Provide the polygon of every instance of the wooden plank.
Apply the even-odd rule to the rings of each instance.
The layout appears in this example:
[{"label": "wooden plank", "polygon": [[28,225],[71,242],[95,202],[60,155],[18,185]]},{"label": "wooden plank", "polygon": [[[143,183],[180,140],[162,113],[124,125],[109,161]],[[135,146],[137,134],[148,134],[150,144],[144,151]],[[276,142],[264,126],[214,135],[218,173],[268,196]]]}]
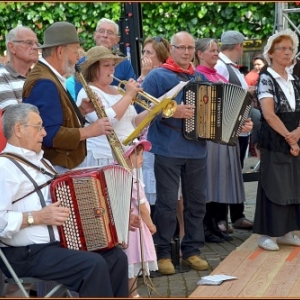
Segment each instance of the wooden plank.
[{"label": "wooden plank", "polygon": [[[299,264],[300,260],[299,251],[297,256],[290,260],[287,258],[282,266],[279,270],[269,286],[265,292],[262,296],[266,297],[270,297],[274,296],[279,297],[287,297],[289,294],[293,286],[295,281],[299,278],[300,272]],[[298,247],[288,246],[284,246],[280,245],[280,251],[287,251],[291,254],[295,248],[300,248]]]},{"label": "wooden plank", "polygon": [[[237,251],[235,250],[229,254],[226,258],[226,259],[221,262],[213,271],[210,275],[222,274],[231,275],[240,265],[251,253],[251,251]],[[218,286],[198,286],[196,289],[189,297],[205,298],[214,296],[214,295],[220,287]]]},{"label": "wooden plank", "polygon": [[262,255],[267,256],[266,259],[261,262],[257,267],[256,271],[245,286],[239,295],[239,297],[259,297],[263,295],[266,290],[273,281],[281,267],[285,264],[286,258],[290,255],[290,251],[286,249],[284,250],[274,251],[270,251],[262,250]]},{"label": "wooden plank", "polygon": [[[222,283],[220,286],[199,286],[190,296],[191,298],[226,297],[299,297],[300,293],[300,247],[285,246],[280,245],[280,251],[267,251],[258,247],[257,242],[259,235],[253,234],[239,247],[228,255],[210,275],[223,274],[235,276],[239,279]],[[300,237],[300,231],[295,233]]]},{"label": "wooden plank", "polygon": [[252,234],[249,238],[236,249],[238,251],[244,250],[251,251],[255,251],[253,250],[257,249],[258,244],[257,243],[259,237],[260,236],[256,234]]},{"label": "wooden plank", "polygon": [[268,258],[269,252],[263,251],[253,259],[251,256],[252,252],[247,257],[232,275],[233,276],[237,277],[237,280],[226,282],[223,283],[215,294],[215,296],[220,297],[236,297],[240,295],[250,280],[254,275],[259,267],[263,262],[264,260]]}]

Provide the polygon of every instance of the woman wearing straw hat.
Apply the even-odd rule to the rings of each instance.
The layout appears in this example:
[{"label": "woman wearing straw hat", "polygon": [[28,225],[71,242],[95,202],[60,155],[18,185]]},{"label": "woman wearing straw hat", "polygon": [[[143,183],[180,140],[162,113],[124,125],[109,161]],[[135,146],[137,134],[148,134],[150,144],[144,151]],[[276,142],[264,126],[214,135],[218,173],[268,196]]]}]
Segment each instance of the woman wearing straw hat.
[{"label": "woman wearing straw hat", "polygon": [[[120,94],[117,87],[111,85],[113,78],[112,76],[115,70],[115,66],[126,58],[114,55],[111,50],[103,46],[96,46],[87,51],[86,60],[80,66],[82,74],[85,78],[92,91],[100,98],[106,113],[113,127],[116,134],[121,141],[128,137],[143,118],[148,112],[143,112],[138,116],[136,111],[132,104],[132,99],[136,97],[137,92],[141,91],[139,84],[133,79],[129,79],[125,86],[126,91],[124,95]],[[103,166],[109,164],[114,160],[110,146],[105,135],[87,139],[87,156],[83,162],[79,167],[96,166]],[[98,118],[96,112],[92,112],[84,116],[89,123],[94,123]],[[77,106],[80,106],[82,99],[88,97],[83,87],[77,97]]]},{"label": "woman wearing straw hat", "polygon": [[300,228],[300,191],[299,187],[300,173],[299,141],[300,135],[300,82],[299,78],[288,73],[286,69],[298,51],[298,37],[290,28],[278,33],[273,34],[269,39],[264,49],[264,55],[268,63],[269,67],[260,74],[257,89],[257,95],[262,114],[259,144],[261,155],[260,171],[257,194],[257,200],[253,232],[261,235],[258,241],[258,245],[265,250],[279,250],[278,244],[300,246],[300,238],[292,233]]}]

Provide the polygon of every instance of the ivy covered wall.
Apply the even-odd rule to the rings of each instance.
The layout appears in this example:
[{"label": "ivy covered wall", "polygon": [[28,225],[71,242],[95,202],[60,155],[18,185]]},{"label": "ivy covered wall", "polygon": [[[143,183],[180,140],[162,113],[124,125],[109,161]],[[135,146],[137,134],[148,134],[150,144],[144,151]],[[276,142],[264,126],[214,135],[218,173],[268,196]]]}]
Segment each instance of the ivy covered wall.
[{"label": "ivy covered wall", "polygon": [[[144,38],[151,35],[160,35],[169,39],[176,31],[184,30],[188,31],[197,38],[206,37],[213,37],[219,39],[223,31],[228,30],[238,30],[244,34],[247,38],[254,38],[265,39],[272,33],[274,26],[274,22],[275,6],[274,2],[243,2],[239,3],[233,2],[224,3],[218,2],[165,2],[160,3],[154,2],[145,2],[141,4],[142,9],[143,27]],[[86,50],[95,45],[92,36],[98,20],[102,17],[109,18],[118,21],[121,16],[122,10],[122,4],[119,3],[90,2],[0,2],[0,54],[2,55],[5,49],[5,34],[19,23],[32,28],[37,34],[40,42],[43,42],[43,32],[49,25],[56,21],[68,21],[74,24],[78,29],[80,37],[86,42],[83,46]],[[289,16],[293,20],[297,20],[298,16],[296,14]],[[293,8],[293,2],[289,7]]]}]

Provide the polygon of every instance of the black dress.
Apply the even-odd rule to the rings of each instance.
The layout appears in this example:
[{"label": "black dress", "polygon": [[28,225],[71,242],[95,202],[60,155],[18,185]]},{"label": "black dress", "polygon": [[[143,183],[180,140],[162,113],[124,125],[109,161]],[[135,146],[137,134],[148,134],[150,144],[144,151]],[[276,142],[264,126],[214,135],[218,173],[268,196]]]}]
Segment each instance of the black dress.
[{"label": "black dress", "polygon": [[[262,125],[260,131],[260,138],[258,142],[260,149],[260,170],[257,193],[257,199],[253,231],[255,233],[276,237],[282,236],[290,231],[300,230],[300,156],[296,157],[290,154],[290,147],[283,137],[273,130],[267,123],[262,114]],[[262,93],[267,92],[272,94],[275,102],[275,113],[281,120],[289,131],[295,130],[299,126],[300,110],[300,81],[295,75],[292,81],[296,102],[296,106],[293,112],[286,97],[280,86],[267,70],[260,75],[257,92],[258,96]]]}]

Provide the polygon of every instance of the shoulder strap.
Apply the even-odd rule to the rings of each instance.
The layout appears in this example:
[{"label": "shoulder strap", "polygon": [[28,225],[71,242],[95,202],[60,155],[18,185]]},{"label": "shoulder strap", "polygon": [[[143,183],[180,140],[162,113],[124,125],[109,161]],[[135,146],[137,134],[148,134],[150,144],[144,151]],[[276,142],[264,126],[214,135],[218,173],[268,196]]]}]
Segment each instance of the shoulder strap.
[{"label": "shoulder strap", "polygon": [[[32,193],[36,191],[39,197],[42,208],[43,207],[47,206],[43,195],[41,192],[39,187],[32,177],[29,174],[21,165],[21,164],[17,162],[14,158],[8,157],[23,173],[27,176],[32,183],[34,185],[35,189]],[[51,242],[55,241],[54,232],[53,228],[51,225],[47,225],[48,230],[50,239]],[[19,200],[24,198],[25,196],[19,199]],[[15,203],[16,201],[12,202]]]},{"label": "shoulder strap", "polygon": [[45,167],[54,173],[51,173],[47,171],[43,168],[39,167],[27,160],[21,156],[17,154],[8,152],[2,152],[1,154],[0,152],[0,157],[4,157],[11,158],[15,160],[17,160],[39,171],[42,173],[47,175],[53,178],[57,176],[59,174],[43,159],[41,160]]},{"label": "shoulder strap", "polygon": [[13,204],[34,193],[35,192],[37,192],[51,183],[52,181],[58,174],[43,158],[42,162],[45,166],[46,167],[53,172],[54,172],[54,174],[48,172],[44,169],[37,166],[32,163],[24,158],[14,153],[4,152],[0,153],[0,157],[6,157],[12,161],[23,173],[29,177],[27,174],[28,174],[25,170],[20,164],[16,164],[16,160],[17,160],[41,172],[42,173],[47,175],[51,177],[51,179],[40,185],[38,186],[35,182],[35,189],[20,198],[16,199],[11,203]]}]

